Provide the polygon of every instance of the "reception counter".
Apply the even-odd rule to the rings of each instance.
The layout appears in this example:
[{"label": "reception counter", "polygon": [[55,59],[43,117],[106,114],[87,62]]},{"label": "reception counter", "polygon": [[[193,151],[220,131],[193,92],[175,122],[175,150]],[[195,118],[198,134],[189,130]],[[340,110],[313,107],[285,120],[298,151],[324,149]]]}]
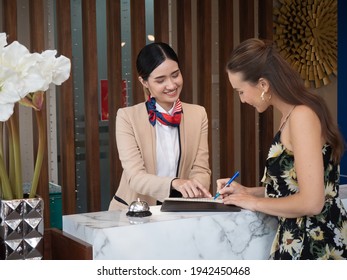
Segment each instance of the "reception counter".
[{"label": "reception counter", "polygon": [[270,216],[245,210],[238,212],[160,212],[160,206],[151,206],[152,215],[145,218],[133,218],[126,216],[126,211],[107,211],[63,216],[63,231],[93,245],[93,259],[120,259],[125,260],[138,259],[142,260],[149,259],[159,259],[163,260],[176,259],[268,259],[271,245],[277,226],[277,218]]},{"label": "reception counter", "polygon": [[[277,218],[260,213],[243,210],[236,212],[160,212],[160,205],[149,208],[153,215],[145,218],[130,218],[126,215],[126,211],[107,211],[63,216],[63,231],[93,245],[93,259],[149,260],[154,259],[164,260],[177,259],[210,259],[214,260],[221,259],[244,259],[248,260],[267,259],[277,227]],[[340,187],[340,196],[347,209],[347,184]]]}]

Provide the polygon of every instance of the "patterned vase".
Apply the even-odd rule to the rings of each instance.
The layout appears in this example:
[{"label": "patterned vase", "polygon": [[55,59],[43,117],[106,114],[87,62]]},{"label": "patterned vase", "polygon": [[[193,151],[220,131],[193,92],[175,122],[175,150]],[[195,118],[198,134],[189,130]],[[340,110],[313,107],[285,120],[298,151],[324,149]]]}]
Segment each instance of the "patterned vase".
[{"label": "patterned vase", "polygon": [[33,198],[28,198],[8,200],[0,200],[0,260],[9,260],[30,259],[37,260],[43,258],[43,234],[44,230],[43,215],[43,208],[44,210],[43,200],[40,196]]}]

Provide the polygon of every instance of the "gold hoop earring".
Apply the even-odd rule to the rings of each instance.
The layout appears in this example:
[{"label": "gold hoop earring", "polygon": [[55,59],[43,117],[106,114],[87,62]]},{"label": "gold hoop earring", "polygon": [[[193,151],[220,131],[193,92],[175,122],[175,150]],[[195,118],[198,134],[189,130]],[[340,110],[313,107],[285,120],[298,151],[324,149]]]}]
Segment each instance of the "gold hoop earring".
[{"label": "gold hoop earring", "polygon": [[265,101],[265,96],[264,98],[265,92],[264,90],[261,94],[261,100],[264,101]]},{"label": "gold hoop earring", "polygon": [[[262,101],[267,102],[269,102],[271,99],[272,95],[271,94],[267,94],[265,93],[267,92],[263,91],[261,94],[261,96],[260,96]],[[267,97],[266,99],[265,94],[267,95]]]}]

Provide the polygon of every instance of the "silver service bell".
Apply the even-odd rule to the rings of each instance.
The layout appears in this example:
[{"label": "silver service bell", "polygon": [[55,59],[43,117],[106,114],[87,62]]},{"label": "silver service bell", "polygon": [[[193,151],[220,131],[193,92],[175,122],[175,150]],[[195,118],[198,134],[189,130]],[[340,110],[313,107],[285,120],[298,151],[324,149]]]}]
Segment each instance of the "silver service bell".
[{"label": "silver service bell", "polygon": [[140,201],[139,197],[138,200],[131,203],[127,212],[126,215],[132,217],[145,217],[150,216],[153,214],[150,212],[150,208],[147,202],[143,201]]}]

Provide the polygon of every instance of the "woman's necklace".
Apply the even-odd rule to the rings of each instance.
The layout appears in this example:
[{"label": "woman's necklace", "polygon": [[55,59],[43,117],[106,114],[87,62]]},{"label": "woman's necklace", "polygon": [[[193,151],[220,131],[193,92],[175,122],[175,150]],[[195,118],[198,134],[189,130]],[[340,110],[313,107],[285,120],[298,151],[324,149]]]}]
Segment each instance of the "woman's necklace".
[{"label": "woman's necklace", "polygon": [[283,121],[280,127],[280,131],[282,131],[284,127],[284,126],[286,123],[293,110],[295,109],[296,105],[293,106],[293,107],[286,116]]}]

